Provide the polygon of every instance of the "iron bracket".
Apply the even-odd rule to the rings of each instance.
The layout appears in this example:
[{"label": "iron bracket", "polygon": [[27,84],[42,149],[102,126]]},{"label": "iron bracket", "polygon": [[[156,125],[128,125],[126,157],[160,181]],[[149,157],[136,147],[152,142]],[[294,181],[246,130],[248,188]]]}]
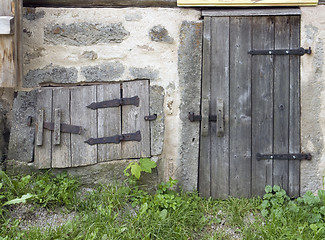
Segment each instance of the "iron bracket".
[{"label": "iron bracket", "polygon": [[87,108],[89,108],[93,110],[95,110],[99,108],[106,108],[117,107],[125,105],[133,105],[137,107],[139,106],[139,102],[140,100],[138,96],[133,96],[135,97],[127,98],[123,98],[110,100],[99,102],[94,102],[87,106]]},{"label": "iron bracket", "polygon": [[257,152],[256,157],[258,161],[263,160],[299,160],[310,160],[312,159],[312,155],[310,153],[304,154],[306,153],[288,154],[262,154],[258,153]]},{"label": "iron bracket", "polygon": [[157,119],[157,114],[152,114],[154,115],[149,115],[144,117],[144,120],[147,121],[152,121]]},{"label": "iron bracket", "polygon": [[[202,116],[200,115],[196,115],[192,112],[189,112],[188,117],[191,122],[198,121],[202,121]],[[217,116],[215,115],[209,115],[209,121],[214,122],[218,121],[217,120]]]},{"label": "iron bracket", "polygon": [[116,135],[108,137],[98,138],[91,138],[84,142],[90,145],[101,144],[113,143],[118,144],[122,141],[136,141],[140,142],[141,140],[141,133],[140,131],[136,131],[138,132],[125,134],[120,135]]},{"label": "iron bracket", "polygon": [[311,47],[307,48],[309,49],[305,49],[301,47],[300,48],[294,49],[284,49],[266,50],[252,50],[248,52],[249,54],[254,55],[296,55],[301,56],[305,54],[312,54]]}]

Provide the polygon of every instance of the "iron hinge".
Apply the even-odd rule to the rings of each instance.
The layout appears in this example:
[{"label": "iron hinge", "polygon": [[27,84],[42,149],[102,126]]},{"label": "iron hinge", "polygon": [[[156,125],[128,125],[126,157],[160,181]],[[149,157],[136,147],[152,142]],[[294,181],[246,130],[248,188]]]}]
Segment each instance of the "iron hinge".
[{"label": "iron hinge", "polygon": [[248,52],[249,54],[254,55],[296,55],[301,56],[305,54],[312,54],[311,47],[310,47],[307,49],[305,49],[301,47],[302,48],[292,49],[283,49],[265,50],[252,50]]},{"label": "iron hinge", "polygon": [[125,105],[133,105],[137,107],[139,106],[139,102],[140,100],[138,96],[133,96],[135,97],[127,98],[123,98],[110,100],[99,102],[94,102],[87,106],[87,108],[89,108],[95,110],[99,108],[106,108],[117,107]]},{"label": "iron hinge", "polygon": [[310,153],[304,154],[306,153],[288,154],[262,154],[258,153],[257,152],[256,157],[258,161],[261,160],[311,160],[312,158],[311,154]]},{"label": "iron hinge", "polygon": [[157,114],[152,114],[154,115],[149,115],[144,117],[144,120],[147,121],[152,121],[157,119]]},{"label": "iron hinge", "polygon": [[113,143],[118,144],[122,141],[136,141],[140,142],[141,140],[141,133],[142,132],[138,131],[137,132],[111,136],[110,137],[96,138],[91,138],[84,142],[87,143],[90,145],[101,144]]}]

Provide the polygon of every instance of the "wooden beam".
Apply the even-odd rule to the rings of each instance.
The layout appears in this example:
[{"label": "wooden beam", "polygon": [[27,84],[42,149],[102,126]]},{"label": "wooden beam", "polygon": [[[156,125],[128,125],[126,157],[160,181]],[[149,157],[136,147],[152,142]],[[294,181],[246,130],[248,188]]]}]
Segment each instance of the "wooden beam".
[{"label": "wooden beam", "polygon": [[298,7],[296,8],[289,8],[283,7],[285,8],[273,8],[243,9],[239,9],[221,8],[215,9],[211,8],[202,10],[202,16],[207,17],[205,16],[212,17],[221,17],[250,16],[269,16],[273,15],[277,16],[286,15],[301,15],[301,11]]},{"label": "wooden beam", "polygon": [[0,16],[0,34],[14,34],[14,18],[11,16]]},{"label": "wooden beam", "polygon": [[177,7],[177,0],[121,0],[66,0],[24,0],[24,7]]},{"label": "wooden beam", "polygon": [[272,6],[315,6],[318,4],[318,0],[258,0],[260,1],[252,0],[231,0],[233,1],[225,0],[177,0],[178,7],[179,6],[203,6],[210,7],[208,6],[229,7],[234,7],[238,6],[243,7],[251,7]]}]

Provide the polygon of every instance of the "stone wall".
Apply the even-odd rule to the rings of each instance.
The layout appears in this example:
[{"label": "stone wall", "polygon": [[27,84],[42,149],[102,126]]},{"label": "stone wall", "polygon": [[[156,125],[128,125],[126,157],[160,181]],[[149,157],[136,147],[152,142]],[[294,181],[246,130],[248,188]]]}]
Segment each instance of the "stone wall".
[{"label": "stone wall", "polygon": [[[17,129],[13,128],[10,144],[9,159],[22,161],[33,167],[33,131],[25,126],[28,115],[33,115],[34,89],[44,86],[64,86],[127,81],[139,79],[150,79],[150,112],[158,115],[158,120],[151,122],[151,156],[159,163],[158,174],[160,180],[172,177],[179,179],[182,185],[189,190],[196,189],[197,183],[198,165],[199,123],[188,123],[187,113],[191,111],[199,112],[200,106],[202,23],[200,19],[200,11],[194,9],[158,8],[25,8],[23,21],[24,53],[24,79],[15,102],[17,106],[14,111],[14,121]],[[83,177],[87,175],[90,170],[96,169],[96,175],[100,175],[98,171],[108,169],[120,169],[102,165],[118,163],[113,161],[108,163],[101,163],[101,167],[84,167],[77,170],[69,170]],[[19,164],[9,162],[10,169],[21,169]],[[117,173],[111,171],[111,176]]]},{"label": "stone wall", "polygon": [[315,191],[320,188],[324,189],[325,163],[325,80],[325,8],[324,4],[316,7],[309,7],[301,8],[302,12],[301,31],[301,45],[306,48],[311,46],[312,50],[312,54],[301,57],[301,143],[303,152],[310,152],[313,156],[312,161],[302,161],[301,168],[301,180],[302,194],[308,190]]}]

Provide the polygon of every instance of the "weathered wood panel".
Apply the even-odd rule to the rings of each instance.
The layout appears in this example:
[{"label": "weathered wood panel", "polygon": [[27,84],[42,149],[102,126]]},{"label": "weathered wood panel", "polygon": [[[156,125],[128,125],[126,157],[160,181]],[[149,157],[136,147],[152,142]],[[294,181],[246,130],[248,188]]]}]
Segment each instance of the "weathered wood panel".
[{"label": "weathered wood panel", "polygon": [[234,7],[238,6],[243,7],[251,7],[272,6],[313,6],[317,5],[318,1],[319,0],[257,0],[259,1],[253,0],[231,0],[233,1],[225,0],[212,0],[214,1],[208,0],[177,0],[177,5],[180,6],[213,6],[224,7],[222,6],[231,7],[229,6]]},{"label": "weathered wood panel", "polygon": [[[274,109],[273,107],[274,115],[274,153],[288,153],[288,149],[289,145],[288,140],[289,128],[288,124],[289,114],[289,62],[289,56],[276,56],[274,58]],[[275,49],[285,49],[289,48],[290,40],[290,23],[288,17],[275,17]],[[288,190],[288,160],[274,160],[273,165],[273,185],[279,185],[286,190]]]},{"label": "weathered wood panel", "polygon": [[[212,132],[211,128],[209,128],[209,121],[208,124],[208,135],[201,133],[207,130],[202,128],[205,127],[201,124],[200,152],[199,167],[199,173],[198,188],[202,196],[207,197],[211,196],[210,189],[211,181],[210,174],[210,168],[211,170],[210,161],[210,140]],[[202,105],[205,99],[208,103],[207,106],[202,106],[202,112],[207,107],[209,111],[210,93],[211,69],[210,65],[211,51],[211,18],[207,17],[204,20],[203,50],[204,53],[203,58],[203,65],[202,88]]]},{"label": "weathered wood panel", "polygon": [[24,0],[24,6],[29,7],[177,7],[177,0],[122,0],[124,1],[116,0]]},{"label": "weathered wood panel", "polygon": [[[71,161],[71,144],[70,133],[64,133],[60,132],[60,145],[53,144],[55,143],[54,133],[53,132],[52,157],[52,168],[64,168],[72,166]],[[69,88],[53,88],[53,104],[52,119],[54,119],[55,109],[60,109],[60,123],[70,124],[70,92]]]},{"label": "weathered wood panel", "polygon": [[140,130],[141,132],[141,142],[133,141],[128,141],[122,142],[122,158],[131,158],[150,157],[150,135],[149,122],[144,120],[145,116],[149,115],[149,82],[145,80],[140,81],[136,81],[128,82],[123,83],[123,98],[128,98],[138,96],[140,100],[138,107],[131,105],[126,105],[122,107],[122,134],[134,133]]},{"label": "weathered wood panel", "polygon": [[287,15],[301,15],[301,10],[298,8],[259,8],[258,11],[255,9],[203,9],[202,12],[202,16],[220,17],[225,16],[233,16],[231,17],[238,16],[269,16],[276,15],[274,16]]},{"label": "weathered wood panel", "polygon": [[72,167],[82,166],[89,165],[97,163],[97,145],[89,145],[83,142],[91,138],[97,138],[97,111],[85,107],[96,101],[96,86],[84,86],[82,87],[75,87],[71,88],[70,92],[71,96],[71,105],[70,109],[71,115],[71,124],[83,127],[81,135],[71,134],[71,149]]},{"label": "weathered wood panel", "polygon": [[[16,72],[15,65],[15,39],[14,35],[0,35],[0,87],[16,87],[16,81],[15,79],[16,75],[15,70]],[[2,0],[0,3],[0,16],[9,16],[14,17],[15,12],[14,5],[14,0]]]},{"label": "weathered wood panel", "polygon": [[[300,60],[298,56],[290,56],[290,81],[289,92],[290,100],[289,121],[289,153],[297,153],[301,151],[300,146]],[[293,160],[289,160],[289,181],[288,192],[289,196],[296,197],[300,196],[300,161]],[[296,48],[300,47],[300,17],[296,16],[292,16],[289,20],[291,25],[290,28],[290,48]]]},{"label": "weathered wood panel", "polygon": [[[218,102],[223,102],[223,119],[217,118],[217,122],[211,122],[211,196],[215,198],[226,198],[229,194],[229,120],[228,122],[229,116],[229,17],[221,17],[219,18],[212,18],[212,34],[211,67],[211,73],[213,77],[211,79],[211,88],[213,91],[211,94],[211,106],[210,113],[213,115],[217,115]],[[217,132],[219,123],[220,124],[224,125],[224,132],[223,136],[218,136]]]},{"label": "weathered wood panel", "polygon": [[[252,194],[255,196],[263,196],[265,185],[272,185],[272,175],[273,161],[271,160],[256,161],[256,153],[266,154],[267,153],[272,153],[273,149],[273,66],[273,56],[266,56],[256,55],[252,57],[252,137],[253,135],[252,144]],[[252,49],[261,50],[274,48],[274,17],[260,17],[252,19]]]},{"label": "weathered wood panel", "polygon": [[235,17],[230,19],[230,95],[230,100],[229,104],[230,108],[229,116],[230,126],[230,142],[229,146],[230,156],[230,196],[250,197],[251,193],[251,188],[250,184],[251,180],[251,58],[248,53],[251,47],[251,18],[244,17],[238,18]]},{"label": "weathered wood panel", "polygon": [[[99,138],[103,137],[107,137],[115,135],[121,135],[121,107],[115,107],[113,108],[106,108],[98,109],[98,136]],[[116,159],[121,159],[121,144],[98,144],[98,162]],[[120,92],[120,85],[118,82],[117,84],[97,85],[97,102],[115,99],[119,99],[121,97]]]},{"label": "weathered wood panel", "polygon": [[[51,168],[52,158],[52,147],[51,149],[52,141],[52,133],[51,131],[47,129],[43,129],[42,133],[43,133],[41,145],[36,145],[35,148],[35,163],[38,168],[41,169]],[[43,118],[44,122],[52,122],[52,88],[47,88],[49,89],[40,89],[38,93],[37,102],[37,111],[35,112],[39,113],[41,109],[42,111],[43,109]],[[36,130],[37,130],[39,126],[36,126]]]}]

